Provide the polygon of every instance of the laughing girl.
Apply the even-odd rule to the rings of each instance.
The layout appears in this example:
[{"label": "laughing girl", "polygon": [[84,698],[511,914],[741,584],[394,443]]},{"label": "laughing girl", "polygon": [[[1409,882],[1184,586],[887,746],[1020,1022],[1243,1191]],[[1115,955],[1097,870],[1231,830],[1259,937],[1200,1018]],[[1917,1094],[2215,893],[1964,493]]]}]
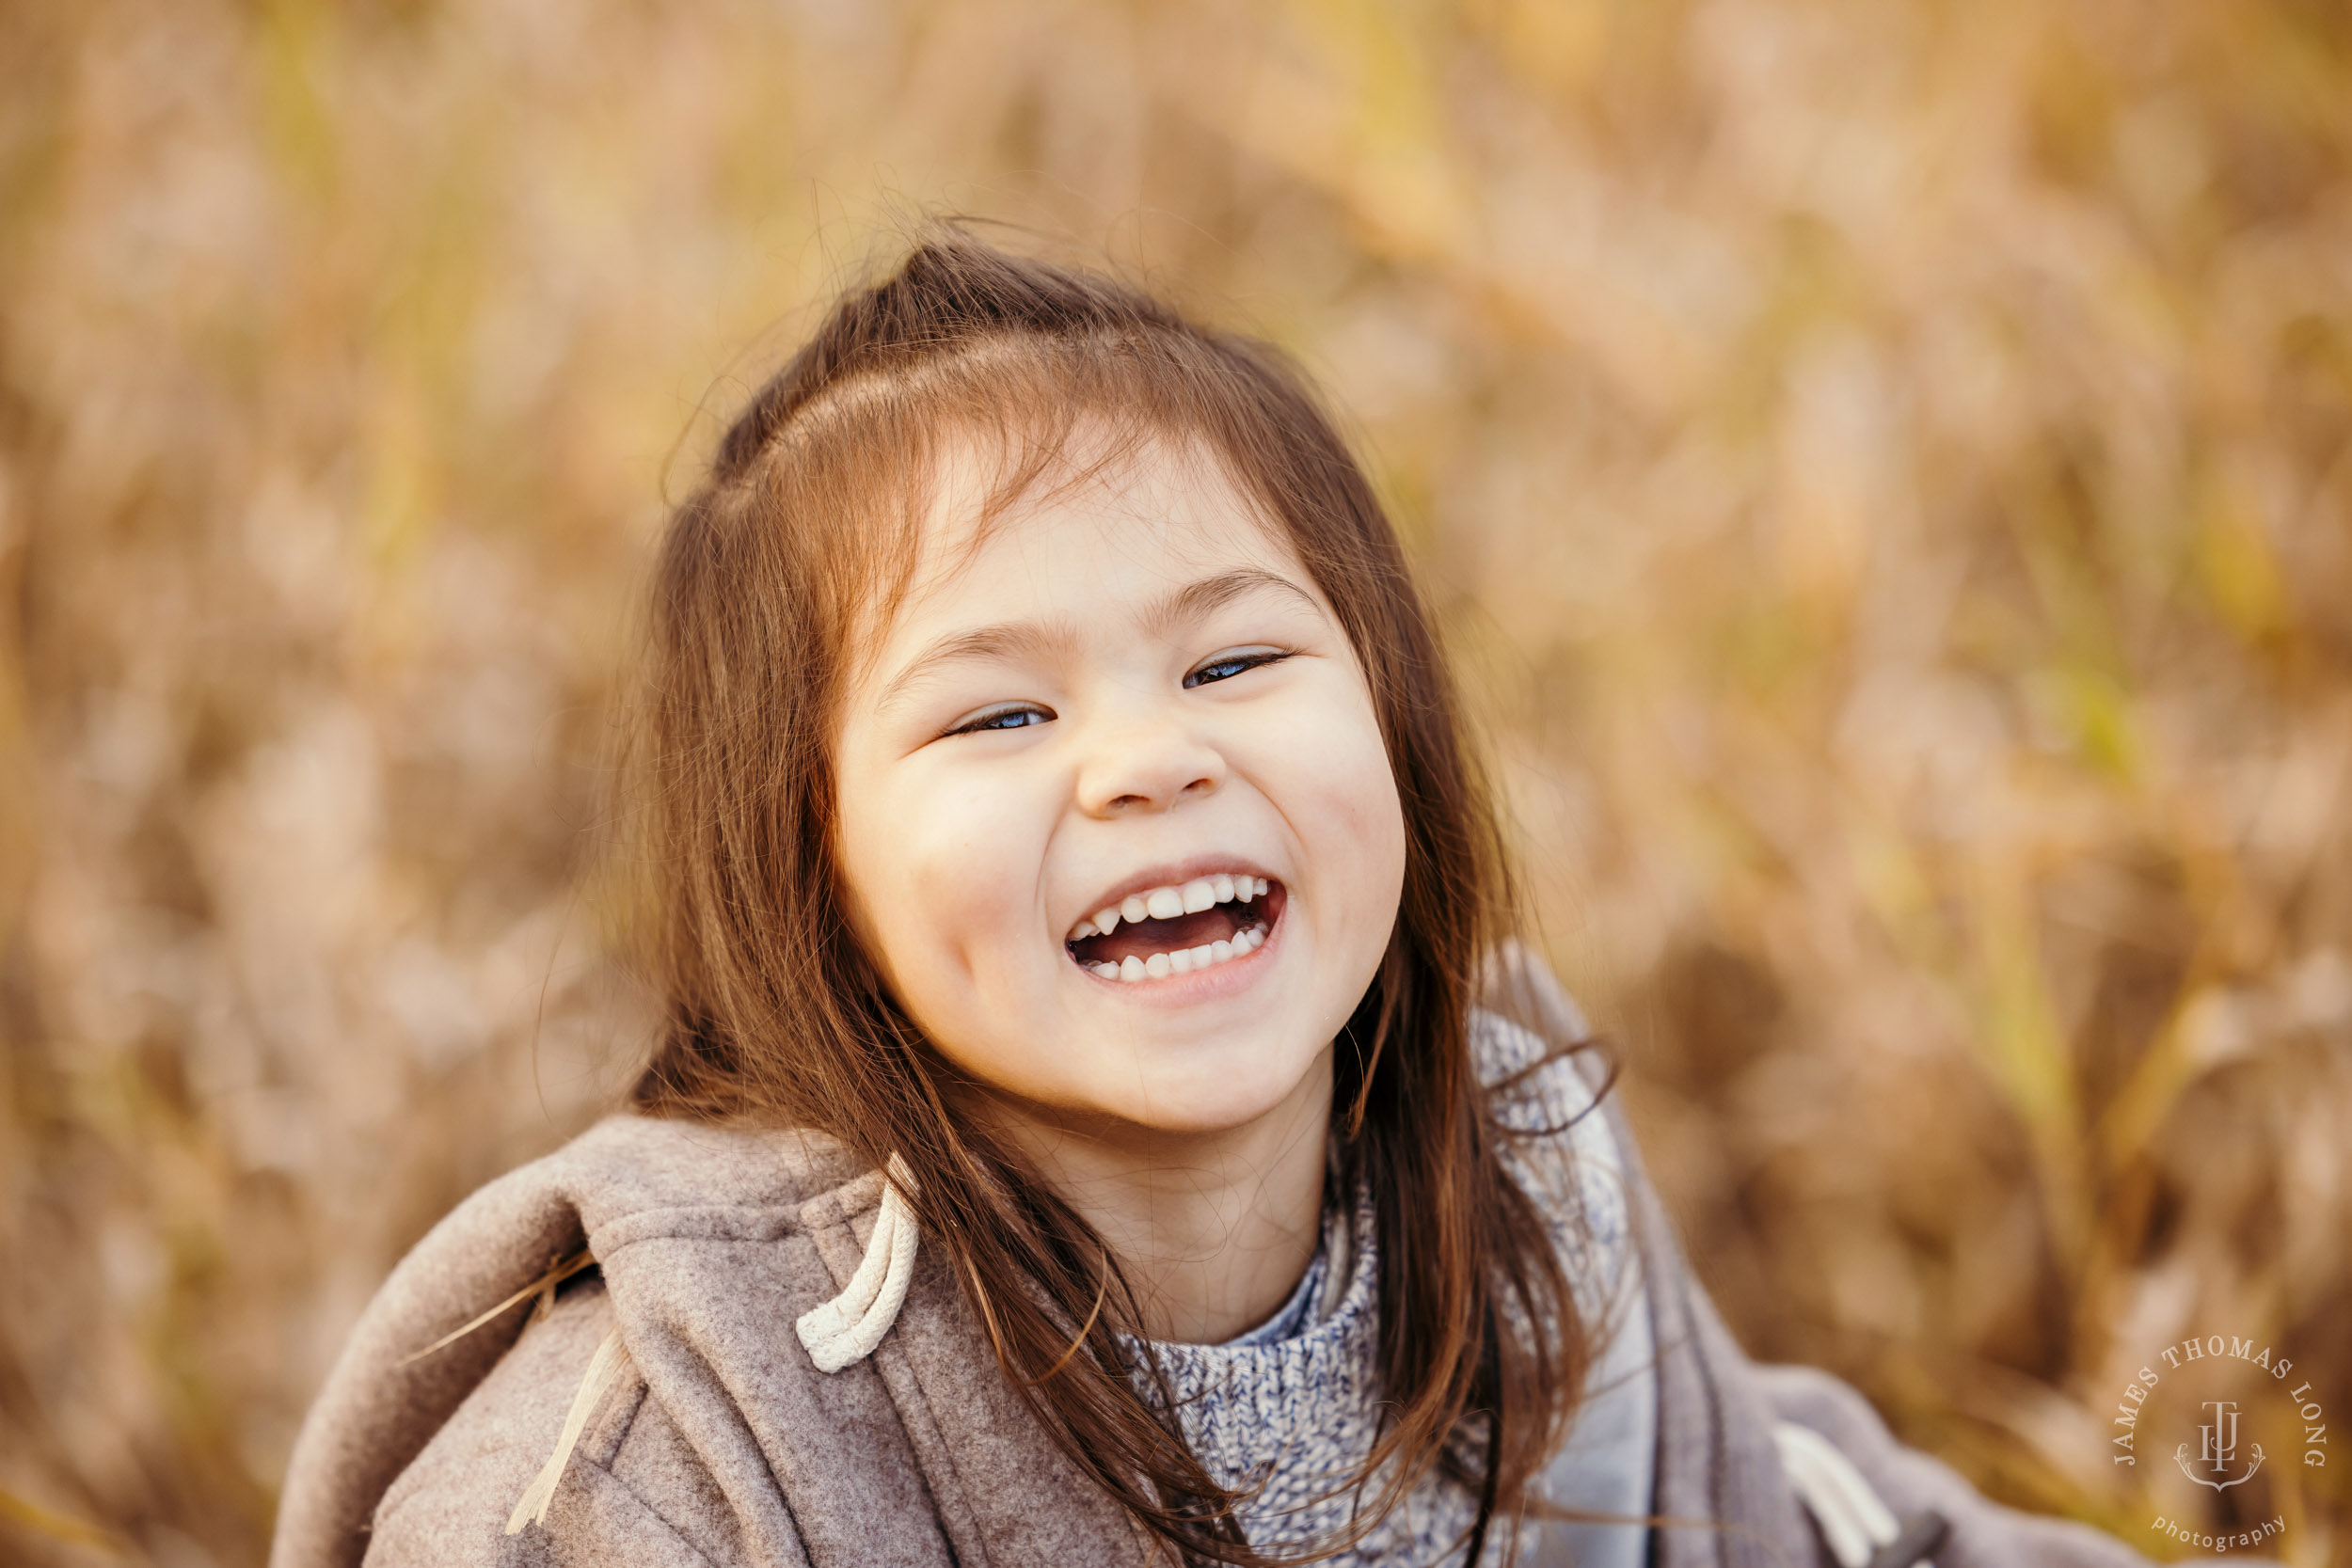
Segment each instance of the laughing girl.
[{"label": "laughing girl", "polygon": [[1190,1561],[2091,1564],[2137,1560],[2098,1535],[1992,1509],[1946,1468],[1897,1446],[1855,1394],[1819,1373],[1748,1364],[1689,1276],[1565,999],[1510,940],[1505,870],[1426,613],[1372,486],[1299,375],[1265,345],[1201,329],[1149,296],[945,233],[839,309],[726,433],[706,483],[674,516],[654,587],[635,803],[663,1027],[627,1111],[469,1198],[403,1262],[360,1323],[307,1424],[285,1490],[276,1563],[1083,1564]]}]

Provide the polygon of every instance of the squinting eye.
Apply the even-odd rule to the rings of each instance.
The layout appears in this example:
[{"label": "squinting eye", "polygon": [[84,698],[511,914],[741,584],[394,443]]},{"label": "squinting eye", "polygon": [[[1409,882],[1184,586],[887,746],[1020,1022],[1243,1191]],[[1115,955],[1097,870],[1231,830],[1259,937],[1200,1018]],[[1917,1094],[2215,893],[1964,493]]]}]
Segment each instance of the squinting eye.
[{"label": "squinting eye", "polygon": [[946,732],[950,736],[1009,730],[1048,721],[1053,716],[1050,712],[1032,705],[1019,705],[990,709]]},{"label": "squinting eye", "polygon": [[1219,656],[1185,675],[1182,685],[1186,689],[1232,678],[1249,670],[1275,663],[1291,657],[1288,652],[1269,649]]}]

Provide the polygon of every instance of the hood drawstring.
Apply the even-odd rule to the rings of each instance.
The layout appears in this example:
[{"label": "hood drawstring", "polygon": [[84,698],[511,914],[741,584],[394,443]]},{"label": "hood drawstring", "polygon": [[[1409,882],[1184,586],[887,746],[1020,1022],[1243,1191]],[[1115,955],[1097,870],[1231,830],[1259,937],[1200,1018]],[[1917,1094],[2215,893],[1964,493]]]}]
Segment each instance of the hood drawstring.
[{"label": "hood drawstring", "polygon": [[1816,1523],[1838,1568],[1910,1568],[1932,1556],[1948,1536],[1948,1522],[1931,1509],[1902,1526],[1847,1457],[1822,1435],[1800,1424],[1782,1422],[1774,1424],[1772,1434],[1789,1481]]},{"label": "hood drawstring", "polygon": [[911,1281],[919,1233],[904,1193],[914,1190],[912,1172],[896,1151],[889,1158],[880,1211],[861,1264],[850,1283],[837,1296],[802,1316],[796,1323],[797,1333],[818,1370],[831,1374],[869,1355],[895,1323]]},{"label": "hood drawstring", "polygon": [[528,1523],[543,1524],[561,1478],[590,1418],[608,1391],[619,1381],[630,1364],[618,1327],[608,1333],[595,1352],[570,1408],[554,1452],[520,1497],[502,1532],[510,1536],[519,1533]]}]

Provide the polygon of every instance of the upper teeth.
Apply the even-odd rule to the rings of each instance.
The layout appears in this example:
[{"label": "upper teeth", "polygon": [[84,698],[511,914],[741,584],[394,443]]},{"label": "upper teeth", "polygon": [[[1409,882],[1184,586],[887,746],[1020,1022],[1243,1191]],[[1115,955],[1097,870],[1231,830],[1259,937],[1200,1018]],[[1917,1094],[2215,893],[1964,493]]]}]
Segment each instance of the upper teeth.
[{"label": "upper teeth", "polygon": [[1133,895],[1077,923],[1066,940],[1072,942],[1113,931],[1121,921],[1137,922],[1147,919],[1168,919],[1208,909],[1216,904],[1235,900],[1248,902],[1269,891],[1266,879],[1219,874],[1176,885],[1161,886]]}]

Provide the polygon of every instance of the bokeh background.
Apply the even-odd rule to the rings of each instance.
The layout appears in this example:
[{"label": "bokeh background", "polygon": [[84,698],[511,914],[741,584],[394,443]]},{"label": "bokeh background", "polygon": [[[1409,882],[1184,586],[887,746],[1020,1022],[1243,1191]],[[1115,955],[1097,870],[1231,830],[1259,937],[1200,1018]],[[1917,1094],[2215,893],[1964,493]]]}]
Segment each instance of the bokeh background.
[{"label": "bokeh background", "polygon": [[1616,1040],[1655,1167],[1729,1317],[1757,1354],[1825,1363],[1997,1497],[2104,1523],[2163,1557],[2147,1519],[2285,1519],[2294,1563],[2352,1563],[2352,1451],[2315,1470],[2268,1406],[2248,1417],[2280,1461],[2228,1495],[2109,1463],[2109,1418],[2132,1370],[2190,1333],[2254,1336],[2294,1359],[2347,1433],[2352,1415],[2352,21],[2335,3],[2060,0],[0,0],[0,1560],[243,1565],[260,1559],[294,1425],[347,1325],[393,1259],[466,1190],[583,1126],[627,1077],[643,1014],[601,954],[595,832],[636,596],[661,516],[725,412],[820,308],[930,211],[1009,220],[1294,348],[1346,405],[1442,605],[1509,794],[1543,942]]}]

